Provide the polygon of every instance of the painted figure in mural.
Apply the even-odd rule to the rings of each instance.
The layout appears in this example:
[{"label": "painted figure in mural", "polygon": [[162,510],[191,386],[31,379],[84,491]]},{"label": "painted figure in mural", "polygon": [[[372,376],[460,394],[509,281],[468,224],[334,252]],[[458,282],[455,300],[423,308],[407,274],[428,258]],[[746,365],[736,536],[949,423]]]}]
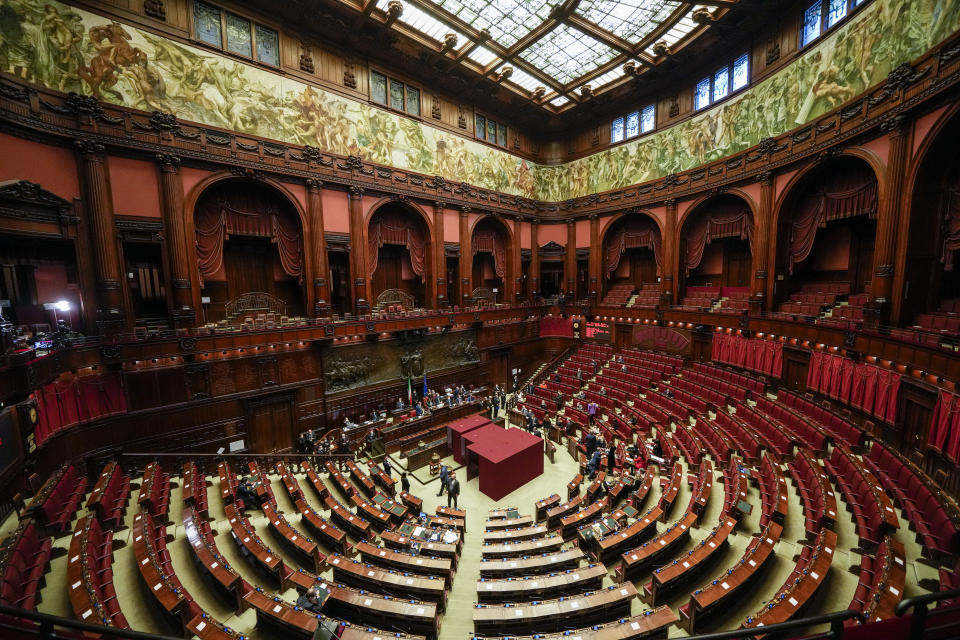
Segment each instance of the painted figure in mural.
[{"label": "painted figure in mural", "polygon": [[119,102],[124,102],[124,95],[113,87],[118,82],[118,74],[122,68],[146,61],[146,54],[138,48],[130,45],[131,36],[119,23],[92,26],[89,31],[89,42],[97,50],[97,54],[90,60],[89,64],[79,69],[78,74],[88,86],[93,96],[103,100],[103,93],[109,93]]},{"label": "painted figure in mural", "polygon": [[79,79],[78,73],[84,61],[79,46],[83,39],[83,24],[80,15],[67,11],[63,16],[53,5],[47,4],[44,8],[44,14],[37,31],[35,68],[38,74],[37,81],[49,86],[53,86],[62,91],[66,91],[71,80],[75,81]]}]

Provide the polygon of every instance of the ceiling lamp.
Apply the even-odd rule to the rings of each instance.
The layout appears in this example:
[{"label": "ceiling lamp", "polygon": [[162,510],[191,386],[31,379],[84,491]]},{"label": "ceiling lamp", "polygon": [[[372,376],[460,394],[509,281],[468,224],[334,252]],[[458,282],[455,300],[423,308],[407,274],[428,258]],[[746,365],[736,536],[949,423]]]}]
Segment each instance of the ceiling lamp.
[{"label": "ceiling lamp", "polygon": [[386,25],[389,26],[393,24],[403,13],[403,4],[398,0],[391,0],[388,4],[387,10]]}]

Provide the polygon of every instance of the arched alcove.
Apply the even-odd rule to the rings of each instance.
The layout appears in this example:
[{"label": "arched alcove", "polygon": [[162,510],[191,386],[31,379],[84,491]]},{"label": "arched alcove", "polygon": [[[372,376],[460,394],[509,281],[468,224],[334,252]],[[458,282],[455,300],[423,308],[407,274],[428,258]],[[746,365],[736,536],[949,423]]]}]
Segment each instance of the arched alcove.
[{"label": "arched alcove", "polygon": [[[878,183],[875,172],[865,160],[850,156],[843,156],[821,164],[799,178],[785,195],[777,219],[777,276],[774,300],[783,312],[814,316],[829,310],[840,302],[849,302],[857,309],[867,302],[872,274],[878,200]],[[838,309],[836,317],[853,311],[846,309]]]},{"label": "arched alcove", "polygon": [[682,224],[679,247],[680,289],[681,305],[708,306],[719,298],[724,308],[747,309],[751,279],[753,231],[754,223],[750,204],[739,196],[727,193],[706,200],[696,205],[686,216]]},{"label": "arched alcove", "polygon": [[429,284],[431,280],[431,247],[430,230],[426,222],[418,212],[396,202],[389,202],[377,208],[370,216],[367,235],[367,270],[371,285],[370,296],[372,308],[385,308],[399,303],[405,308],[429,306]]},{"label": "arched alcove", "polygon": [[[297,210],[284,194],[267,184],[238,180],[224,180],[210,185],[199,195],[194,210],[197,260],[203,296],[211,298],[205,309],[206,321],[241,321],[248,316],[256,320],[258,315],[302,316],[305,308],[303,283],[304,259],[302,226]],[[249,298],[251,302],[238,305],[232,304],[249,294],[267,294],[262,298]]]},{"label": "arched alcove", "polygon": [[620,306],[628,302],[634,294],[638,296],[636,302],[642,306],[656,305],[661,290],[659,279],[662,272],[662,242],[659,227],[654,219],[642,213],[631,213],[623,216],[610,224],[604,232],[602,241],[601,268],[602,291],[604,295],[603,303],[607,305]]},{"label": "arched alcove", "polygon": [[513,266],[511,262],[512,238],[506,226],[493,216],[487,216],[477,221],[471,233],[471,250],[472,254],[471,281],[472,285],[471,298],[476,291],[489,291],[495,294],[495,299],[500,303],[507,299],[506,285],[513,279]]}]

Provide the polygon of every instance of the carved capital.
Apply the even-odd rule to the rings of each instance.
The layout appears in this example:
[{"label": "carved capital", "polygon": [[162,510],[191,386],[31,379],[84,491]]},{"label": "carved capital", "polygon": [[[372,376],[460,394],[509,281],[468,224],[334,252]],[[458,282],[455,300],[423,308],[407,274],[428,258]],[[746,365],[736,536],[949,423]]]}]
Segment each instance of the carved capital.
[{"label": "carved capital", "polygon": [[348,189],[348,194],[351,199],[358,199],[362,197],[364,191],[361,187],[357,186],[349,186]]},{"label": "carved capital", "polygon": [[663,201],[663,205],[666,207],[670,208],[671,207],[675,207],[677,203],[676,199],[670,198],[672,199],[667,199]]},{"label": "carved capital", "polygon": [[82,155],[92,159],[98,159],[102,160],[106,150],[104,145],[91,139],[82,138],[74,140],[74,148]]},{"label": "carved capital", "polygon": [[588,220],[589,219],[591,223],[595,223],[598,219],[598,214],[594,213],[588,216]]},{"label": "carved capital", "polygon": [[159,153],[154,157],[159,166],[161,171],[165,173],[178,173],[181,166],[181,159],[177,156],[163,153]]},{"label": "carved capital", "polygon": [[444,201],[436,200],[433,204],[435,211],[441,212],[444,208],[445,208],[446,204]]},{"label": "carved capital", "polygon": [[908,118],[902,114],[895,114],[884,119],[880,124],[880,130],[883,132],[888,134],[891,138],[898,137],[906,133],[908,122]]},{"label": "carved capital", "polygon": [[468,216],[471,211],[471,207],[469,206],[465,205],[461,207],[460,213],[460,217],[463,218],[469,217]]},{"label": "carved capital", "polygon": [[757,181],[766,186],[771,186],[773,183],[774,175],[772,171],[765,171],[757,174]]},{"label": "carved capital", "polygon": [[322,189],[324,184],[322,180],[315,178],[307,178],[305,181],[305,185],[309,191],[319,191]]}]

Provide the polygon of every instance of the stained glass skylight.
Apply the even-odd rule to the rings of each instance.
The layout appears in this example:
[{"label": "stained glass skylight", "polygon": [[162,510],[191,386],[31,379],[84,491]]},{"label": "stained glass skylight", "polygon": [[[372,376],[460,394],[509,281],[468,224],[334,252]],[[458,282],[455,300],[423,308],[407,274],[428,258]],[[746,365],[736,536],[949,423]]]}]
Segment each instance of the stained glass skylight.
[{"label": "stained glass skylight", "polygon": [[505,47],[510,47],[529,32],[544,22],[548,17],[553,5],[560,2],[551,2],[516,0],[434,0],[434,4],[463,21],[473,26],[478,30],[487,29],[495,42]]},{"label": "stained glass skylight", "polygon": [[[630,62],[639,75],[667,59],[653,53],[654,41],[663,41],[674,50],[705,30],[699,26],[721,18],[737,0],[696,4],[697,0],[523,0],[399,0],[400,12],[395,14],[397,1],[377,0],[370,18],[404,33],[432,51],[456,60],[473,73],[481,74],[528,98],[538,98],[538,103],[549,109],[556,109],[573,101],[580,102],[623,83],[627,74],[623,69],[625,63]],[[693,14],[704,7],[710,11],[713,20],[693,20]],[[442,46],[448,32],[457,35],[457,45],[451,50]],[[514,71],[508,76],[501,76],[499,72],[508,65]],[[357,0],[339,0],[355,9],[359,6]],[[735,73],[729,85],[735,89],[737,78]],[[592,91],[582,91],[588,83]]]},{"label": "stained glass skylight", "polygon": [[519,54],[522,58],[562,84],[567,84],[584,75],[585,71],[598,67],[611,60],[618,55],[616,51],[583,32],[566,25],[559,25]]},{"label": "stained glass skylight", "polygon": [[635,44],[654,30],[663,22],[682,4],[672,0],[583,0],[579,5],[576,12],[607,31],[631,43]]}]

